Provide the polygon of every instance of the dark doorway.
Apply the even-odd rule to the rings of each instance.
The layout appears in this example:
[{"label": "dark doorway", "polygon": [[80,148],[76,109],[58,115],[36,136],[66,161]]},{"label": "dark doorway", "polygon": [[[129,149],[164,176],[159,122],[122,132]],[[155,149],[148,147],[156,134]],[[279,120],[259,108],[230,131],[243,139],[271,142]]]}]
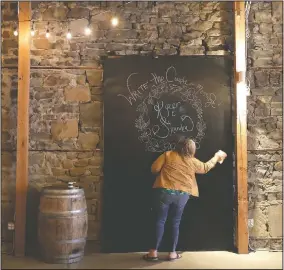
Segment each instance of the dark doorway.
[{"label": "dark doorway", "polygon": [[[155,179],[150,170],[152,162],[163,152],[174,148],[173,138],[177,135],[192,137],[198,144],[197,158],[207,162],[215,152],[221,149],[228,153],[228,159],[206,175],[197,175],[200,194],[199,198],[192,197],[188,203],[183,216],[180,233],[179,250],[189,251],[210,250],[231,250],[233,246],[233,175],[232,158],[233,144],[231,116],[231,79],[232,63],[227,57],[217,57],[199,56],[191,57],[169,56],[155,58],[143,56],[129,56],[120,58],[108,59],[104,62],[104,174],[103,209],[103,237],[102,246],[104,252],[132,252],[148,250],[152,226],[151,203],[152,185]],[[166,250],[169,232],[166,228],[164,239],[161,250]]]}]

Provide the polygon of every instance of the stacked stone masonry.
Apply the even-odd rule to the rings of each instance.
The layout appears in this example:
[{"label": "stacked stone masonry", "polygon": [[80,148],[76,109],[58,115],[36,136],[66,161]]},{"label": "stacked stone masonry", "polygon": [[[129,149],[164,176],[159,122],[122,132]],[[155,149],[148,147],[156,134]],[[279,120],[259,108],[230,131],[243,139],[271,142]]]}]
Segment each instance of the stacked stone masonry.
[{"label": "stacked stone masonry", "polygon": [[17,64],[18,46],[18,39],[13,34],[13,29],[17,23],[17,2],[12,3],[1,3],[2,11],[1,17],[2,51],[1,88],[1,160],[1,177],[2,181],[1,186],[1,232],[2,252],[11,252],[13,248],[12,242],[13,240],[13,233],[7,229],[7,223],[14,220],[15,206],[15,194],[16,172],[16,143],[17,113],[17,69],[4,68],[3,65],[12,64]]},{"label": "stacked stone masonry", "polygon": [[[229,55],[234,48],[233,2],[128,2],[107,2],[32,2],[32,17],[35,33],[31,41],[30,127],[29,152],[29,186],[39,191],[44,185],[57,183],[59,179],[80,183],[85,189],[88,207],[89,219],[88,239],[99,241],[100,237],[102,187],[103,181],[103,101],[102,97],[103,59],[109,55],[191,55]],[[282,6],[277,2],[252,2],[249,24],[250,30],[248,64],[252,95],[248,99],[248,106],[249,204],[250,216],[254,218],[256,224],[250,233],[252,247],[278,249],[282,241],[282,234],[277,223],[282,203],[282,42]],[[13,34],[13,28],[17,23],[17,2],[4,2],[2,8],[2,107],[2,247],[7,250],[11,249],[12,235],[7,229],[7,222],[13,220],[15,200],[16,139],[17,97],[17,69],[8,65],[17,65],[18,57],[18,40]],[[115,29],[110,25],[110,18],[115,11],[119,15],[120,23]],[[84,28],[89,25],[92,29],[92,36],[84,35]],[[67,40],[65,36],[68,29],[72,30],[72,40]],[[48,25],[51,35],[49,39],[44,36]]]},{"label": "stacked stone masonry", "polygon": [[283,116],[283,105],[282,101],[283,95],[283,80],[282,76],[283,72],[282,60],[283,40],[283,4],[280,2],[253,2],[251,8],[249,19],[249,24],[250,36],[248,39],[248,75],[250,83],[251,94],[248,98],[248,178],[249,204],[249,218],[254,218],[254,227],[250,229],[251,245],[255,248],[282,249],[282,222],[283,170],[282,166],[283,156],[282,148]]}]

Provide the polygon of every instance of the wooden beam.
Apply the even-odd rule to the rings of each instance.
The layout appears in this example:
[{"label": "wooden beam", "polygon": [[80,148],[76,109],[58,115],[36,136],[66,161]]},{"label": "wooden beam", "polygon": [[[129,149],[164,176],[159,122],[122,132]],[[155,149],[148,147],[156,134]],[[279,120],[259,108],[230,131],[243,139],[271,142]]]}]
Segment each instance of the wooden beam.
[{"label": "wooden beam", "polygon": [[16,179],[16,198],[15,221],[15,256],[25,256],[25,248],[26,240],[25,242],[26,230],[26,205],[28,182],[28,155],[29,133],[29,99],[30,77],[30,25],[31,11],[30,2],[18,2],[19,6],[19,12],[18,16],[19,20],[19,25],[18,29],[19,35],[18,41],[19,45],[18,62],[18,102],[17,133],[17,156]]},{"label": "wooden beam", "polygon": [[248,254],[248,209],[247,166],[247,93],[245,85],[246,59],[246,45],[245,16],[245,1],[234,1],[234,8],[235,32],[235,91],[236,129],[235,143],[236,161],[237,189],[237,209],[236,240],[237,249],[239,254]]},{"label": "wooden beam", "polygon": [[[30,69],[61,69],[77,69],[94,70],[102,70],[102,68],[89,66],[31,66]],[[18,65],[2,65],[2,68],[18,68]]]}]

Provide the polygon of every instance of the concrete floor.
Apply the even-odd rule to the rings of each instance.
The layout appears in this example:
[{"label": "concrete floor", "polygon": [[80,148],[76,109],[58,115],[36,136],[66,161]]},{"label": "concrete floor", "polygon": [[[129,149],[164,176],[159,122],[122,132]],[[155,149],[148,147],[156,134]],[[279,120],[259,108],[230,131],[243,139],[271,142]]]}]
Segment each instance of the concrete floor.
[{"label": "concrete floor", "polygon": [[146,262],[141,259],[141,257],[144,253],[109,254],[95,253],[86,255],[80,263],[68,265],[47,264],[35,259],[26,257],[22,258],[14,257],[6,255],[2,255],[2,262],[1,269],[282,269],[282,252],[272,252],[260,251],[246,255],[240,255],[228,252],[221,252],[184,252],[181,259],[173,262],[168,262],[163,260],[166,256],[165,252],[160,254],[160,261],[156,262]]}]

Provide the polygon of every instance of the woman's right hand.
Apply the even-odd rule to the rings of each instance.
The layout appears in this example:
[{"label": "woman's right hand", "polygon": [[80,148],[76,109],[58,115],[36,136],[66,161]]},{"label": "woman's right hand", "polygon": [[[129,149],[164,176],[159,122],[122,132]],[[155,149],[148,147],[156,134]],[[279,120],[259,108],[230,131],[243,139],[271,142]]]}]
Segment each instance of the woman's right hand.
[{"label": "woman's right hand", "polygon": [[217,162],[221,161],[222,159],[222,158],[218,152],[216,152],[214,156],[217,160]]},{"label": "woman's right hand", "polygon": [[224,152],[219,150],[219,151],[215,153],[215,157],[217,158],[217,161],[222,163],[223,161],[227,156],[228,155]]}]

